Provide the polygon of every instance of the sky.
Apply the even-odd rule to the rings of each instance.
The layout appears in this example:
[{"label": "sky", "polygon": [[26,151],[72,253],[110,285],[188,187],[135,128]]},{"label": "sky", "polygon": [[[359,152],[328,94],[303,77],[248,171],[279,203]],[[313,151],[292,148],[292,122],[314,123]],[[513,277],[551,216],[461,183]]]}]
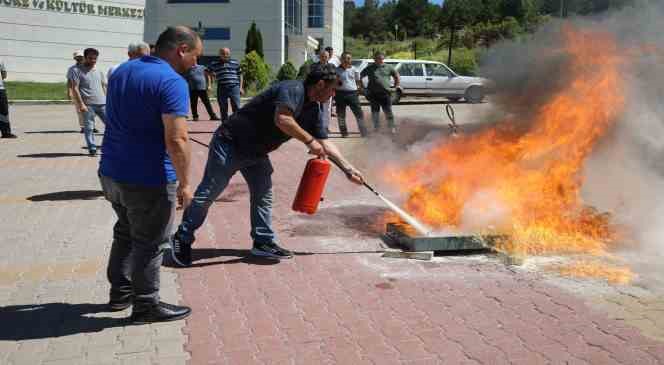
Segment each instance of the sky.
[{"label": "sky", "polygon": [[[355,0],[356,5],[361,6],[364,4],[364,0]],[[442,0],[431,0],[429,1],[435,4],[440,4],[444,1]]]}]

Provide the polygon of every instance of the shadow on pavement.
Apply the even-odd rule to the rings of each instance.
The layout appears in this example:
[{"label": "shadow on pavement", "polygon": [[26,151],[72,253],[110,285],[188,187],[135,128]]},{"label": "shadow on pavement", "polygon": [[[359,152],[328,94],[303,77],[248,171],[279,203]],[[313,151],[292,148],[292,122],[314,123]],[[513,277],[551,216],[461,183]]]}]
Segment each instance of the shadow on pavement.
[{"label": "shadow on pavement", "polygon": [[59,201],[82,200],[94,200],[103,197],[103,192],[96,190],[76,190],[72,191],[65,191],[36,195],[31,196],[26,199],[36,202],[41,201]]},{"label": "shadow on pavement", "polygon": [[306,221],[288,230],[295,236],[355,236],[357,232],[365,236],[372,236],[376,237],[383,233],[385,228],[379,217],[383,216],[390,210],[385,207],[355,204],[356,205],[346,205],[338,207],[319,209],[315,216],[300,215],[298,219]]},{"label": "shadow on pavement", "polygon": [[79,304],[59,303],[48,303],[44,304],[20,305],[0,307],[0,341],[7,340],[21,340],[51,338],[81,333],[98,332],[109,328],[129,325],[127,318],[94,317],[86,315],[98,313],[108,312],[108,306],[104,304],[83,303]]},{"label": "shadow on pavement", "polygon": [[23,133],[27,134],[80,134],[80,130],[55,130],[51,131],[27,131]]},{"label": "shadow on pavement", "polygon": [[37,153],[35,154],[16,155],[18,156],[16,157],[23,158],[52,158],[69,157],[73,157],[88,156],[88,154],[78,153]]},{"label": "shadow on pavement", "polygon": [[[249,249],[228,249],[206,248],[196,249],[198,248],[192,248],[192,261],[195,261],[190,267],[202,267],[223,264],[236,264],[241,263],[253,265],[271,265],[278,264],[280,260],[253,256]],[[170,252],[166,252],[164,255],[163,266],[170,267],[177,267],[172,260]],[[198,261],[219,257],[225,257],[230,259],[224,260],[197,262]]]}]

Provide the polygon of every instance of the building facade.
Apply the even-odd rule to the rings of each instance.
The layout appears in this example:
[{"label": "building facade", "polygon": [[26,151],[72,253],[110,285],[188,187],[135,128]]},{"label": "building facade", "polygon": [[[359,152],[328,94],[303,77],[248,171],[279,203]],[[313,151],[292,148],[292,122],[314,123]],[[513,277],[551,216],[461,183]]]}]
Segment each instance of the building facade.
[{"label": "building facade", "polygon": [[203,36],[205,48],[203,62],[217,56],[220,48],[227,47],[231,49],[233,58],[240,59],[244,57],[246,35],[253,21],[263,37],[263,49],[265,61],[276,71],[287,59],[298,66],[313,55],[320,42],[325,46],[331,45],[336,49],[341,49],[343,42],[343,0],[153,0],[146,3],[145,42],[154,43],[159,35],[167,26],[178,25],[187,25],[200,31]]},{"label": "building facade", "polygon": [[124,0],[120,1],[90,0],[85,2],[60,0],[0,0],[0,59],[4,62],[8,72],[8,81],[64,82],[67,68],[73,64],[72,53],[92,46],[100,51],[98,66],[104,73],[109,67],[127,59],[127,47],[129,43],[143,40],[145,0]]}]

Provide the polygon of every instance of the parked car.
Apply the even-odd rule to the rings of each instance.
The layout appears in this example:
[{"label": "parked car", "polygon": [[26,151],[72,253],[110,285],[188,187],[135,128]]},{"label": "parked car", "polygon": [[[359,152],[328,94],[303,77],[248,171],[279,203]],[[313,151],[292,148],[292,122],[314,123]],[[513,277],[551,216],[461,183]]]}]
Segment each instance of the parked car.
[{"label": "parked car", "polygon": [[[401,76],[401,89],[393,92],[393,103],[397,104],[403,96],[443,96],[455,102],[462,98],[471,103],[479,103],[484,99],[489,87],[489,80],[478,77],[461,76],[457,74],[444,64],[436,61],[392,59],[385,59],[385,63],[394,66]],[[374,62],[373,59],[357,59],[352,61],[352,65],[360,72],[366,67]],[[363,82],[366,88],[368,80],[364,77]]]}]

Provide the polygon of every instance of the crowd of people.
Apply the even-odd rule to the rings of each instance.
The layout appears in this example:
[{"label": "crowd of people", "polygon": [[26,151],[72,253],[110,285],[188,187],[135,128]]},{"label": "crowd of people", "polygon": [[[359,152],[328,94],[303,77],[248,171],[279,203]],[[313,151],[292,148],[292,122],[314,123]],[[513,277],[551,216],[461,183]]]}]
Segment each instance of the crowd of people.
[{"label": "crowd of people", "polygon": [[[321,52],[304,80],[292,80],[277,82],[241,107],[240,96],[244,94],[242,71],[238,62],[232,59],[228,48],[220,49],[218,60],[205,67],[197,63],[203,48],[201,37],[187,26],[168,27],[159,37],[153,49],[142,41],[128,46],[128,60],[112,67],[105,76],[96,66],[100,52],[92,47],[72,54],[76,63],[67,70],[67,92],[73,103],[90,156],[97,156],[95,119],[99,118],[105,125],[98,175],[103,192],[117,216],[109,258],[107,272],[110,287],[108,309],[117,311],[132,307],[131,319],[135,324],[176,320],[189,316],[191,308],[164,303],[159,298],[160,269],[164,254],[168,250],[176,266],[186,267],[192,264],[191,252],[197,230],[204,222],[212,204],[224,190],[233,176],[239,172],[244,178],[250,191],[251,255],[279,260],[292,258],[292,252],[281,245],[272,226],[273,189],[271,176],[274,168],[268,155],[292,138],[301,142],[312,156],[337,160],[350,182],[362,185],[364,177],[344,156],[329,138],[330,109],[334,98],[342,136],[348,136],[344,110],[349,107],[356,117],[361,135],[368,135],[359,101],[359,94],[366,94],[372,102],[372,114],[382,108],[388,117],[389,127],[394,127],[388,98],[383,98],[392,76],[399,85],[399,77],[392,67],[382,64],[382,54],[376,54],[376,65],[359,73],[351,66],[352,54],[344,52],[338,60],[330,48]],[[195,190],[190,179],[191,155],[187,121],[190,111],[194,120],[198,120],[198,101],[200,97],[211,120],[222,120],[211,140],[203,178]],[[14,138],[10,131],[5,90],[0,81],[0,124],[3,138]],[[214,77],[221,116],[215,114],[208,96]],[[176,206],[184,209],[182,220],[173,235]],[[361,76],[369,77],[368,92],[364,92]],[[0,63],[2,79],[7,78],[4,66]],[[374,129],[379,129],[378,117],[374,117]],[[232,114],[227,110],[230,101]]]}]

